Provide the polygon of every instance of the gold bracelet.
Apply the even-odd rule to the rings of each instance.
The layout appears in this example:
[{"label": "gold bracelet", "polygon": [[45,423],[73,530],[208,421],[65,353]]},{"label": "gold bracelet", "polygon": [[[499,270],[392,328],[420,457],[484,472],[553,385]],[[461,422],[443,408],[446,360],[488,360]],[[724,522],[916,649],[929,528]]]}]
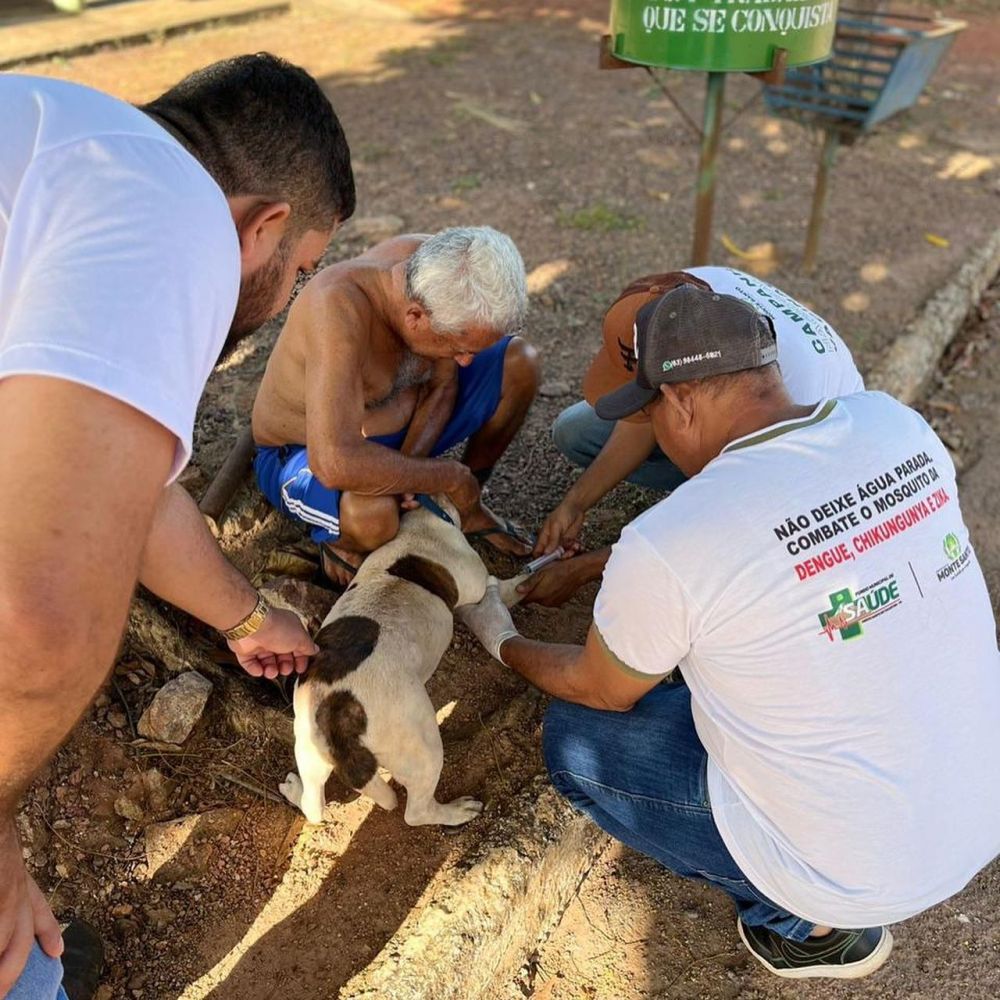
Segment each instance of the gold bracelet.
[{"label": "gold bracelet", "polygon": [[270,610],[270,606],[264,597],[258,593],[257,603],[251,612],[243,619],[233,627],[229,629],[220,629],[221,634],[228,640],[233,641],[243,639],[256,633],[262,626]]}]

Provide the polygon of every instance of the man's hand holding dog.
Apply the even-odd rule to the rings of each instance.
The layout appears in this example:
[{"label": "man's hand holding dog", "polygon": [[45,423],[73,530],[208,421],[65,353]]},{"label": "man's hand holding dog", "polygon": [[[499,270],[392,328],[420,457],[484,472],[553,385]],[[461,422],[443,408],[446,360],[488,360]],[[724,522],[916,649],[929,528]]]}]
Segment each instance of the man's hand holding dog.
[{"label": "man's hand holding dog", "polygon": [[298,616],[290,611],[271,607],[261,627],[251,635],[241,639],[228,641],[228,645],[245,671],[251,676],[270,679],[295,673],[302,674],[307,668],[310,656],[314,655],[318,649],[305,630]]},{"label": "man's hand holding dog", "polygon": [[484,597],[478,604],[461,606],[455,610],[456,617],[472,631],[485,648],[493,657],[502,662],[501,651],[504,642],[519,635],[509,612],[500,595],[498,581],[490,576]]},{"label": "man's hand holding dog", "polygon": [[463,518],[479,507],[481,488],[479,482],[471,471],[466,466],[456,462],[459,467],[457,471],[457,481],[453,487],[444,490]]}]

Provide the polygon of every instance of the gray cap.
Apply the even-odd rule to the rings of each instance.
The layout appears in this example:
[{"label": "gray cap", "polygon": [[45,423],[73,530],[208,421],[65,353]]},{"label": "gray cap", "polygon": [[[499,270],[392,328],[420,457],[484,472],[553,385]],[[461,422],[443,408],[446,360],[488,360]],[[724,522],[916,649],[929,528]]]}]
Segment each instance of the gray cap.
[{"label": "gray cap", "polygon": [[637,313],[634,331],[637,366],[635,381],[597,400],[595,410],[602,419],[617,420],[632,415],[657,397],[660,385],[710,377],[760,367],[777,361],[777,349],[775,332],[771,319],[739,298],[684,283],[646,305]]}]

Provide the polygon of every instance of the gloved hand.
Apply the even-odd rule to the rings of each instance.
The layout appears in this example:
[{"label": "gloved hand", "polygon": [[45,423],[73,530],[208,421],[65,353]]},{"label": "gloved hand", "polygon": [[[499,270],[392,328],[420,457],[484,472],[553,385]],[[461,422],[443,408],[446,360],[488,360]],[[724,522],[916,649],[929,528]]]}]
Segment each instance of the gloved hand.
[{"label": "gloved hand", "polygon": [[497,579],[490,575],[484,597],[478,604],[465,605],[455,609],[456,617],[474,633],[487,651],[500,662],[504,662],[500,655],[500,646],[508,639],[519,636],[509,612],[502,599]]}]

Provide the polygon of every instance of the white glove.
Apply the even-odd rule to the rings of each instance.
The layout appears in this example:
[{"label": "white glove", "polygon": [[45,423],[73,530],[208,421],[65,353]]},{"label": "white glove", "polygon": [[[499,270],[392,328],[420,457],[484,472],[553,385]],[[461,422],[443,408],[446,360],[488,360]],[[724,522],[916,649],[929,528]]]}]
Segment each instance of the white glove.
[{"label": "white glove", "polygon": [[464,605],[455,610],[456,617],[473,632],[485,648],[495,658],[503,663],[500,653],[500,646],[507,640],[520,635],[514,625],[508,609],[501,598],[498,581],[492,575],[488,580],[487,586],[483,599],[477,604]]}]

